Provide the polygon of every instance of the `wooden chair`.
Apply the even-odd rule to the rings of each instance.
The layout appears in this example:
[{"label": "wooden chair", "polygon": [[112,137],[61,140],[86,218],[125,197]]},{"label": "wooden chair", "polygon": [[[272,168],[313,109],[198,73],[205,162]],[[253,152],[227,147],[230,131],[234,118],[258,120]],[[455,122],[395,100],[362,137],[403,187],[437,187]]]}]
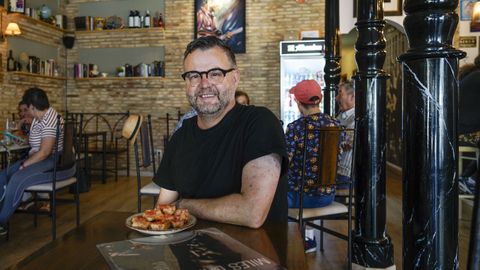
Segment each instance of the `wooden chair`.
[{"label": "wooden chair", "polygon": [[466,160],[476,161],[479,159],[480,155],[480,149],[476,147],[472,146],[459,146],[459,156],[458,160],[459,164],[458,165],[459,169],[459,173],[462,174],[463,172],[463,161]]},{"label": "wooden chair", "polygon": [[[129,111],[122,113],[84,113],[83,133],[88,139],[88,153],[102,156],[102,182],[106,184],[106,172],[111,170],[114,174],[116,182],[118,179],[118,159],[120,154],[125,153],[126,155],[126,166],[127,176],[130,176],[130,165],[129,144],[120,141],[123,139],[120,134],[122,130],[122,123],[129,117]],[[114,168],[112,169],[107,168],[106,156],[114,156]]]},{"label": "wooden chair", "polygon": [[[299,187],[299,197],[300,199],[299,208],[288,208],[288,219],[299,223],[303,239],[305,239],[305,230],[307,226],[320,230],[320,250],[323,251],[323,233],[327,233],[348,241],[348,266],[351,270],[351,245],[352,237],[351,233],[352,229],[352,207],[350,203],[344,204],[334,201],[330,204],[326,206],[317,208],[304,208],[303,205],[305,175],[307,158],[307,147],[302,146],[301,152],[303,155],[302,180]],[[340,127],[325,127],[323,128],[316,128],[314,133],[318,133],[318,146],[319,152],[318,157],[315,163],[318,166],[317,183],[314,184],[313,188],[334,186],[339,185],[348,185],[348,201],[352,202],[353,186],[351,180],[339,183],[337,180],[337,164],[340,148],[340,142],[342,134],[345,130]],[[336,220],[339,219],[347,219],[348,231],[346,235],[325,227],[324,220]],[[307,137],[307,132],[305,132],[304,141],[303,145],[307,145],[307,140],[313,139]],[[315,221],[320,221],[320,225],[316,224]]]},{"label": "wooden chair", "polygon": [[[160,187],[153,182],[151,182],[146,185],[142,187],[140,171],[141,168],[147,168],[151,166],[153,175],[154,176],[156,172],[155,156],[152,132],[151,115],[147,115],[147,122],[142,123],[140,130],[140,135],[133,142],[135,156],[135,160],[137,177],[137,186],[138,208],[138,212],[141,212],[142,196],[148,196],[153,197],[153,205],[155,205],[156,200],[159,194]],[[139,140],[141,147],[141,161],[140,163],[139,148]]]},{"label": "wooden chair", "polygon": [[[59,171],[69,170],[76,167],[76,159],[73,151],[75,144],[75,131],[74,124],[67,121],[64,126],[64,136],[63,153],[59,159],[58,147],[60,132],[60,116],[58,116],[57,121],[56,135],[54,157],[60,161],[54,164],[52,171],[52,181],[47,183],[30,186],[25,191],[33,194],[35,205],[35,210],[27,212],[34,213],[34,223],[37,227],[37,218],[38,214],[45,214],[50,215],[52,226],[52,240],[56,240],[56,229],[57,207],[57,203],[75,203],[76,207],[76,226],[78,227],[80,223],[80,213],[79,209],[80,205],[79,196],[79,188],[77,179],[75,176],[65,179],[56,178]],[[37,195],[39,193],[49,193],[50,209],[48,212],[39,212]],[[73,199],[57,198],[57,192],[71,186],[75,186],[74,190]]]},{"label": "wooden chair", "polygon": [[[170,130],[174,130],[175,128],[176,123],[180,120],[181,116],[183,115],[180,110],[177,110],[177,116],[175,119],[173,116],[172,118],[170,113],[166,113],[166,114],[165,118],[161,117],[160,116],[160,120],[165,120],[166,122],[166,134],[163,135],[163,140],[164,148],[165,148],[172,134],[170,134]],[[171,129],[170,127],[173,123],[173,128]]]},{"label": "wooden chair", "polygon": [[84,135],[83,127],[84,119],[83,121],[84,116],[83,113],[72,113],[67,111],[66,116],[66,121],[73,124],[75,132],[75,147],[76,151],[75,154],[77,165],[77,179],[79,182],[80,189],[79,192],[86,192],[90,190],[91,182],[91,173],[90,162],[92,155],[88,153],[88,137]]}]

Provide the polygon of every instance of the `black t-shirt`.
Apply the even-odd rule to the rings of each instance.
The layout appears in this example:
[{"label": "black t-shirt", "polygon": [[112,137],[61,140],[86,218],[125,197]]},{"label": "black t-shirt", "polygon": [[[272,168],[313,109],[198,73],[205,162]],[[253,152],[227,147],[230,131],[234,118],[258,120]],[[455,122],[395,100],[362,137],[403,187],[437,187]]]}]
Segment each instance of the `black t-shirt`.
[{"label": "black t-shirt", "polygon": [[155,178],[154,182],[165,189],[177,191],[181,197],[197,199],[202,198],[214,198],[241,192],[242,169],[251,160],[273,153],[279,154],[282,158],[282,172],[267,220],[287,220],[287,201],[286,196],[287,190],[285,174],[288,164],[284,135],[279,120],[267,109],[263,107],[236,105],[217,125],[209,129],[203,130],[197,127],[197,116],[186,120],[181,128],[175,132],[165,149],[165,153]]}]

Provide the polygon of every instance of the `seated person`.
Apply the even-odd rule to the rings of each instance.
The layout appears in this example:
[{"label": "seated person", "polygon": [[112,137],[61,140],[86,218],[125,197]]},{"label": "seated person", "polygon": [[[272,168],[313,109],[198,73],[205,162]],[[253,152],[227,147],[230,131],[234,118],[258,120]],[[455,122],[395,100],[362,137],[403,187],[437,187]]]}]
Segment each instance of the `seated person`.
[{"label": "seated person", "polygon": [[249,97],[247,93],[243,91],[237,90],[235,93],[235,97],[236,103],[240,104],[241,105],[250,105],[250,101]]},{"label": "seated person", "polygon": [[18,107],[18,114],[20,118],[18,125],[21,135],[28,137],[33,119],[33,117],[29,110],[27,105],[25,104],[23,100],[19,102]]},{"label": "seated person", "polygon": [[[53,154],[56,137],[57,112],[50,106],[48,98],[46,94],[42,89],[36,88],[31,88],[25,91],[22,100],[27,106],[33,117],[29,138],[29,143],[31,148],[27,157],[16,162],[0,173],[0,234],[6,234],[5,227],[9,219],[21,201],[24,190],[28,187],[34,185],[52,181],[52,172],[47,172],[53,168],[55,163]],[[70,170],[58,171],[57,174],[58,179],[64,179],[73,176],[75,172],[74,167]],[[63,118],[59,143],[59,151],[62,151],[63,145]]]},{"label": "seated person", "polygon": [[276,220],[287,221],[286,183],[283,176],[286,171],[287,161],[283,131],[275,115],[265,107],[243,106],[236,104],[234,95],[240,80],[240,75],[233,52],[222,40],[212,36],[197,38],[189,44],[184,54],[183,66],[185,73],[181,76],[185,79],[187,99],[198,115],[185,121],[180,129],[175,132],[166,147],[164,155],[154,180],[161,188],[156,206],[176,202],[178,207],[187,208],[194,216],[203,219],[255,228],[261,227],[265,220]]},{"label": "seated person", "polygon": [[[18,104],[18,107],[17,107],[19,119],[17,126],[18,130],[15,134],[25,139],[28,144],[28,137],[33,119],[33,117],[28,108],[27,103],[26,105],[22,99]],[[25,210],[34,205],[31,199],[31,193],[25,192],[22,198],[22,202],[18,208],[18,209]],[[25,149],[18,154],[23,158],[27,158],[29,150]],[[48,198],[48,194],[39,194],[43,198]],[[42,202],[41,208],[46,206],[49,202]]]},{"label": "seated person", "polygon": [[[298,152],[304,143],[305,127],[305,120],[310,128],[316,128],[336,126],[340,126],[340,123],[329,115],[321,113],[319,105],[322,99],[321,89],[318,83],[313,80],[305,80],[300,82],[290,90],[290,94],[294,94],[294,98],[302,117],[287,125],[286,135],[287,153],[290,160],[288,174],[288,184],[289,188],[288,195],[288,208],[299,208],[299,187],[302,180],[303,160],[303,152]],[[303,208],[313,208],[322,207],[331,204],[335,196],[335,186],[311,189],[311,185],[317,182],[317,175],[316,168],[307,161],[305,182],[303,184],[306,190],[303,197]],[[318,152],[317,143],[311,140],[307,146],[307,158],[312,160],[318,158]],[[305,252],[312,252],[316,250],[316,243],[311,232],[312,237],[307,237],[305,244]],[[305,233],[308,235],[309,231]]]},{"label": "seated person", "polygon": [[[339,112],[336,118],[340,123],[343,126],[348,129],[355,129],[355,90],[352,82],[348,81],[339,85],[338,92],[336,99],[339,106]],[[340,160],[338,164],[337,172],[338,176],[337,181],[349,181],[351,177],[352,160],[353,150],[352,152],[353,144],[353,131],[347,131],[348,135],[344,144],[342,144],[342,155]],[[348,188],[341,186],[337,186],[338,189],[342,188]]]},{"label": "seated person", "polygon": [[[473,67],[469,67],[473,65],[461,66],[459,73],[460,77],[459,88],[459,111],[458,122],[459,146],[466,146],[479,147],[480,139],[480,111],[477,104],[477,101],[480,97],[480,56],[477,56],[474,61]],[[465,167],[466,169],[461,174],[459,181],[459,187],[461,192],[467,194],[473,194],[475,190],[476,181],[479,180],[480,172],[476,161],[472,161]]]}]

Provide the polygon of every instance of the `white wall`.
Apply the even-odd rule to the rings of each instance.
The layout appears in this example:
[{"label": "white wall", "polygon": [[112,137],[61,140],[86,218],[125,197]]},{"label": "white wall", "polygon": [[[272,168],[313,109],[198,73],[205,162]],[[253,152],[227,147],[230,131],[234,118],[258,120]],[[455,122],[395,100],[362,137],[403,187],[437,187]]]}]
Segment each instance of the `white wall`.
[{"label": "white wall", "polygon": [[351,29],[355,28],[356,18],[353,17],[353,0],[340,0],[339,3],[339,11],[340,15],[339,28],[340,34],[345,34],[349,33]]},{"label": "white wall", "polygon": [[[339,4],[340,16],[340,27],[339,25],[340,34],[346,34],[350,32],[355,26],[357,19],[353,17],[353,0],[340,0]],[[404,15],[400,16],[386,16],[385,19],[393,22],[397,24],[403,28],[403,21]],[[384,8],[388,8],[391,3],[384,3]]]}]

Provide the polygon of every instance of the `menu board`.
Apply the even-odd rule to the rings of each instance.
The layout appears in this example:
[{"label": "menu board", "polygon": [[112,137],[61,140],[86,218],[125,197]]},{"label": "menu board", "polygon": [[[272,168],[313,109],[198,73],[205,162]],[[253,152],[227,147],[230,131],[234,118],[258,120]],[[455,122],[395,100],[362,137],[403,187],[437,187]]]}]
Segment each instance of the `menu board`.
[{"label": "menu board", "polygon": [[171,270],[182,269],[211,269],[222,270],[233,269],[237,270],[244,269],[284,269],[275,262],[252,249],[219,230],[215,228],[210,228],[194,231],[186,231],[174,234],[148,237],[109,243],[99,244],[97,247],[108,263],[111,269],[167,269]]}]

